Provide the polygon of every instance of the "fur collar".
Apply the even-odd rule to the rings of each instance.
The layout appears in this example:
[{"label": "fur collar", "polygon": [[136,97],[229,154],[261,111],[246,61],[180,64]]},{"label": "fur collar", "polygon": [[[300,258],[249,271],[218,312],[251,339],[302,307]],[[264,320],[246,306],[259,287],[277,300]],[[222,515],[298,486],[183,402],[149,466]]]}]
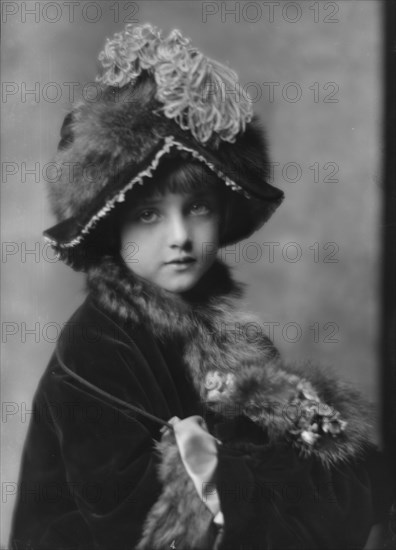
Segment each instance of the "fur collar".
[{"label": "fur collar", "polygon": [[243,295],[243,284],[235,281],[227,265],[218,259],[193,290],[183,294],[176,294],[162,289],[131,272],[121,259],[107,257],[100,265],[91,268],[87,275],[87,285],[97,304],[126,322],[141,323],[163,342],[178,337],[185,363],[195,387],[204,405],[224,417],[233,418],[243,414],[267,431],[270,444],[283,441],[291,444],[304,456],[316,456],[328,467],[338,462],[358,457],[372,441],[373,409],[360,394],[327,368],[309,363],[297,366],[285,363],[270,340],[264,335],[251,340],[243,329],[249,322],[261,327],[259,317],[239,309],[238,301]]}]

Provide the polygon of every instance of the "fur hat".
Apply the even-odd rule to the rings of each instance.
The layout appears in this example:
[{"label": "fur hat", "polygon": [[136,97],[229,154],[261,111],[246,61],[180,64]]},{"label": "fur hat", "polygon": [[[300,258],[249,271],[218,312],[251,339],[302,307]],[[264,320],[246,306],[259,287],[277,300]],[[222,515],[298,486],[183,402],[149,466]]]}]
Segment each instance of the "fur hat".
[{"label": "fur hat", "polygon": [[96,98],[83,98],[64,119],[55,164],[58,176],[48,184],[49,202],[58,223],[44,232],[44,236],[66,262],[76,269],[85,269],[87,262],[82,261],[83,253],[94,230],[136,184],[142,184],[152,177],[162,159],[182,152],[203,165],[239,196],[229,231],[220,244],[224,246],[246,238],[265,223],[284,198],[283,192],[268,183],[269,166],[263,129],[257,116],[253,114],[252,105],[239,86],[236,73],[227,67],[202,55],[176,28],[165,39],[157,28],[148,23],[140,26],[127,25],[124,31],[107,40],[105,48],[99,56],[103,69],[101,76],[97,77],[98,86]]}]

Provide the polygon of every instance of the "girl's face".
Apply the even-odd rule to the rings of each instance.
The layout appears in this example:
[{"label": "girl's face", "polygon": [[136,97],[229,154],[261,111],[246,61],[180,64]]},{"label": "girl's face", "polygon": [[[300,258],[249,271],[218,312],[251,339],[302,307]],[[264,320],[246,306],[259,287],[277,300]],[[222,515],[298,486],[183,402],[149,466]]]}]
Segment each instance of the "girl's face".
[{"label": "girl's face", "polygon": [[[220,208],[215,192],[209,191],[198,191],[186,193],[174,193],[167,190],[164,194],[140,200],[138,206],[132,206],[123,213],[120,226],[121,248],[121,255],[128,268],[136,274],[169,291],[179,293],[191,290],[215,261],[219,243]],[[184,258],[190,259],[189,263],[174,263]]]}]

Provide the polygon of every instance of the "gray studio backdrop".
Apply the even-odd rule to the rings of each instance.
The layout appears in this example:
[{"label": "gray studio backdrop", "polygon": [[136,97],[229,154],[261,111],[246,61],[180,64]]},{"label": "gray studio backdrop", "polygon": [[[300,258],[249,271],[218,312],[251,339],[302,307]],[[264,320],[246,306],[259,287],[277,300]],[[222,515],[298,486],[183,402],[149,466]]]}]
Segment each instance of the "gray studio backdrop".
[{"label": "gray studio backdrop", "polygon": [[2,485],[1,544],[6,545],[17,484],[20,455],[30,416],[32,396],[52,352],[61,327],[84,298],[84,277],[57,261],[42,240],[41,231],[54,223],[46,203],[44,173],[58,142],[60,125],[74,100],[93,90],[97,56],[106,38],[122,28],[126,21],[154,23],[167,33],[177,27],[201,50],[236,69],[268,131],[273,168],[273,183],[285,190],[286,200],[268,224],[248,240],[220,252],[222,257],[235,267],[235,275],[248,284],[245,306],[259,314],[264,323],[258,329],[269,333],[286,358],[293,360],[312,358],[337,369],[373,400],[378,402],[378,341],[380,252],[381,54],[381,5],[380,1],[294,2],[120,2],[3,2],[3,82],[2,95],[3,145],[1,221],[2,237]]}]

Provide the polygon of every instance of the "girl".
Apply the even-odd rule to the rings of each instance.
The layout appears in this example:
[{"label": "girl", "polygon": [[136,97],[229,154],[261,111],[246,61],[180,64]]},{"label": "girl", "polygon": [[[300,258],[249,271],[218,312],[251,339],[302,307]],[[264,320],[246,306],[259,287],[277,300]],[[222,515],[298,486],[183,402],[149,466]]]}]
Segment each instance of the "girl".
[{"label": "girl", "polygon": [[262,129],[247,99],[227,91],[237,89],[236,74],[200,53],[176,29],[165,39],[155,27],[148,25],[129,27],[109,40],[100,56],[103,68],[100,98],[79,103],[64,120],[56,161],[62,173],[59,181],[48,186],[50,203],[59,223],[44,234],[66,263],[87,273],[88,296],[64,329],[34,398],[34,411],[23,453],[19,489],[11,536],[11,547],[40,550],[207,549],[305,549],[364,548],[371,526],[384,519],[389,502],[382,459],[370,436],[371,411],[358,393],[318,366],[287,367],[268,337],[249,339],[240,327],[259,320],[237,308],[243,289],[216,255],[218,248],[248,237],[266,221],[282,201],[284,193],[267,183],[268,163]]}]

